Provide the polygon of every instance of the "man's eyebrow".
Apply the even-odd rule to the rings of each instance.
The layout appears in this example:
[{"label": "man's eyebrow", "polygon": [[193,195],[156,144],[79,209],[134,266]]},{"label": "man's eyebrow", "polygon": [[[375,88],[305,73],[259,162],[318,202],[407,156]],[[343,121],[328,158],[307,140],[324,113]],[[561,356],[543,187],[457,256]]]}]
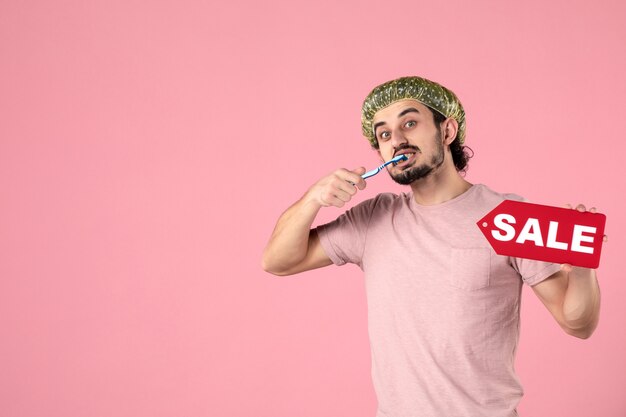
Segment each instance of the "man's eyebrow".
[{"label": "man's eyebrow", "polygon": [[374,132],[376,132],[376,129],[381,126],[387,123],[383,121],[380,122],[376,123],[374,126]]},{"label": "man's eyebrow", "polygon": [[[404,110],[398,115],[398,119],[399,118],[409,113],[413,112],[420,113],[416,108],[408,108]],[[383,121],[382,121],[375,124],[373,129],[375,133],[378,127],[383,125],[387,123]]]},{"label": "man's eyebrow", "polygon": [[398,115],[398,119],[399,118],[403,116],[408,113],[413,112],[420,113],[417,109],[413,108],[408,108],[404,110]]}]

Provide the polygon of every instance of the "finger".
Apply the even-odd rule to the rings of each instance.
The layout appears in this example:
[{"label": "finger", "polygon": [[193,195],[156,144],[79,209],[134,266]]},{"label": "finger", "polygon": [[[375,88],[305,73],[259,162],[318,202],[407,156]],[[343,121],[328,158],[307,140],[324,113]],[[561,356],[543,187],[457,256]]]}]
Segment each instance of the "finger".
[{"label": "finger", "polygon": [[608,237],[609,236],[605,235],[603,237],[603,242],[608,242]]},{"label": "finger", "polygon": [[586,209],[584,205],[583,204],[579,204],[576,206],[576,210],[581,211],[579,212],[584,212]]},{"label": "finger", "polygon": [[360,167],[352,171],[345,171],[344,179],[357,187],[362,190],[366,187],[366,182],[361,176],[365,171],[365,167]]},{"label": "finger", "polygon": [[360,176],[366,172],[366,168],[364,167],[358,167],[351,171],[353,172]]},{"label": "finger", "polygon": [[347,193],[351,195],[355,195],[356,194],[360,184],[356,184],[351,181],[347,181],[339,180],[335,183],[333,183],[333,186],[339,190],[345,191]]},{"label": "finger", "polygon": [[359,177],[360,179],[355,185],[361,190],[365,189],[367,185],[366,181],[363,178]]},{"label": "finger", "polygon": [[597,211],[596,207],[593,207],[589,209],[589,212],[594,213],[598,212]]},{"label": "finger", "polygon": [[324,193],[320,195],[319,199],[322,206],[327,207],[334,205],[333,202],[333,201],[336,197],[332,196],[334,195]]},{"label": "finger", "polygon": [[568,273],[571,272],[572,268],[572,265],[567,263],[565,263],[561,265],[561,270]]},{"label": "finger", "polygon": [[341,200],[336,197],[334,197],[331,201],[333,206],[339,207],[339,208],[344,206],[345,204],[345,202]]},{"label": "finger", "polygon": [[332,191],[333,195],[344,202],[346,202],[350,201],[351,197],[351,194],[341,189],[336,189]]},{"label": "finger", "polygon": [[357,191],[356,184],[355,184],[350,181],[345,181],[341,179],[339,179],[335,181],[334,180],[333,185],[336,190],[340,190],[351,195],[354,195]]},{"label": "finger", "polygon": [[564,205],[563,208],[570,209],[572,208],[571,204],[568,203]]},{"label": "finger", "polygon": [[327,206],[332,206],[341,207],[346,203],[334,195],[327,195],[321,199],[325,202],[326,202]]},{"label": "finger", "polygon": [[320,199],[322,203],[326,206],[335,206],[340,207],[346,202],[337,197],[338,190],[332,186],[325,189],[320,195]]}]

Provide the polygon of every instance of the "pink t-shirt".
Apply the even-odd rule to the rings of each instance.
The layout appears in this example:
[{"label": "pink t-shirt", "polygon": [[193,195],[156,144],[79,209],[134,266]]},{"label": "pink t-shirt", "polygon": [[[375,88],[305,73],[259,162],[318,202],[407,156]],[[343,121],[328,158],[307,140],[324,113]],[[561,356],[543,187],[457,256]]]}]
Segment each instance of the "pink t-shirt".
[{"label": "pink t-shirt", "polygon": [[517,417],[516,407],[524,392],[514,369],[514,361],[519,335],[519,318],[522,284],[535,285],[558,271],[561,265],[496,255],[475,223],[504,199],[523,200],[517,195],[496,193],[484,185],[476,184],[458,197],[437,205],[423,206],[416,203],[411,192],[399,195],[384,193],[355,206],[332,222],[316,227],[322,247],[336,266],[354,262],[364,271],[368,306],[368,328],[371,350],[373,383],[378,400],[377,417]]}]

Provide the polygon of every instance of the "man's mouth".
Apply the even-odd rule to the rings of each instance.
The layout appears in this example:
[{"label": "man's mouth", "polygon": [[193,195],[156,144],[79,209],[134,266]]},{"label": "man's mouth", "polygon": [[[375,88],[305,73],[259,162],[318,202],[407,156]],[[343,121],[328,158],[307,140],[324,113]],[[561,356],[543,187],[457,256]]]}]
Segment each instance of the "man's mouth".
[{"label": "man's mouth", "polygon": [[395,156],[401,155],[405,155],[408,159],[404,161],[398,162],[395,166],[401,168],[408,165],[413,163],[416,158],[416,152],[398,152]]}]

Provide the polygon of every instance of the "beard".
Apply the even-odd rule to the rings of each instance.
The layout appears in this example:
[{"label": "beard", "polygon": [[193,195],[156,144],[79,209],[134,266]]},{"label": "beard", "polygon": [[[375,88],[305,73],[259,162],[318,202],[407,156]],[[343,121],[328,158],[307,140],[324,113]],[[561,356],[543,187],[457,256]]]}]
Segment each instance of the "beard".
[{"label": "beard", "polygon": [[440,131],[434,136],[433,140],[435,144],[436,150],[435,154],[431,158],[430,163],[422,163],[421,165],[407,168],[399,174],[393,174],[389,171],[391,178],[397,183],[403,185],[408,185],[417,180],[424,178],[428,176],[443,164],[444,160],[444,149],[440,136]]}]

